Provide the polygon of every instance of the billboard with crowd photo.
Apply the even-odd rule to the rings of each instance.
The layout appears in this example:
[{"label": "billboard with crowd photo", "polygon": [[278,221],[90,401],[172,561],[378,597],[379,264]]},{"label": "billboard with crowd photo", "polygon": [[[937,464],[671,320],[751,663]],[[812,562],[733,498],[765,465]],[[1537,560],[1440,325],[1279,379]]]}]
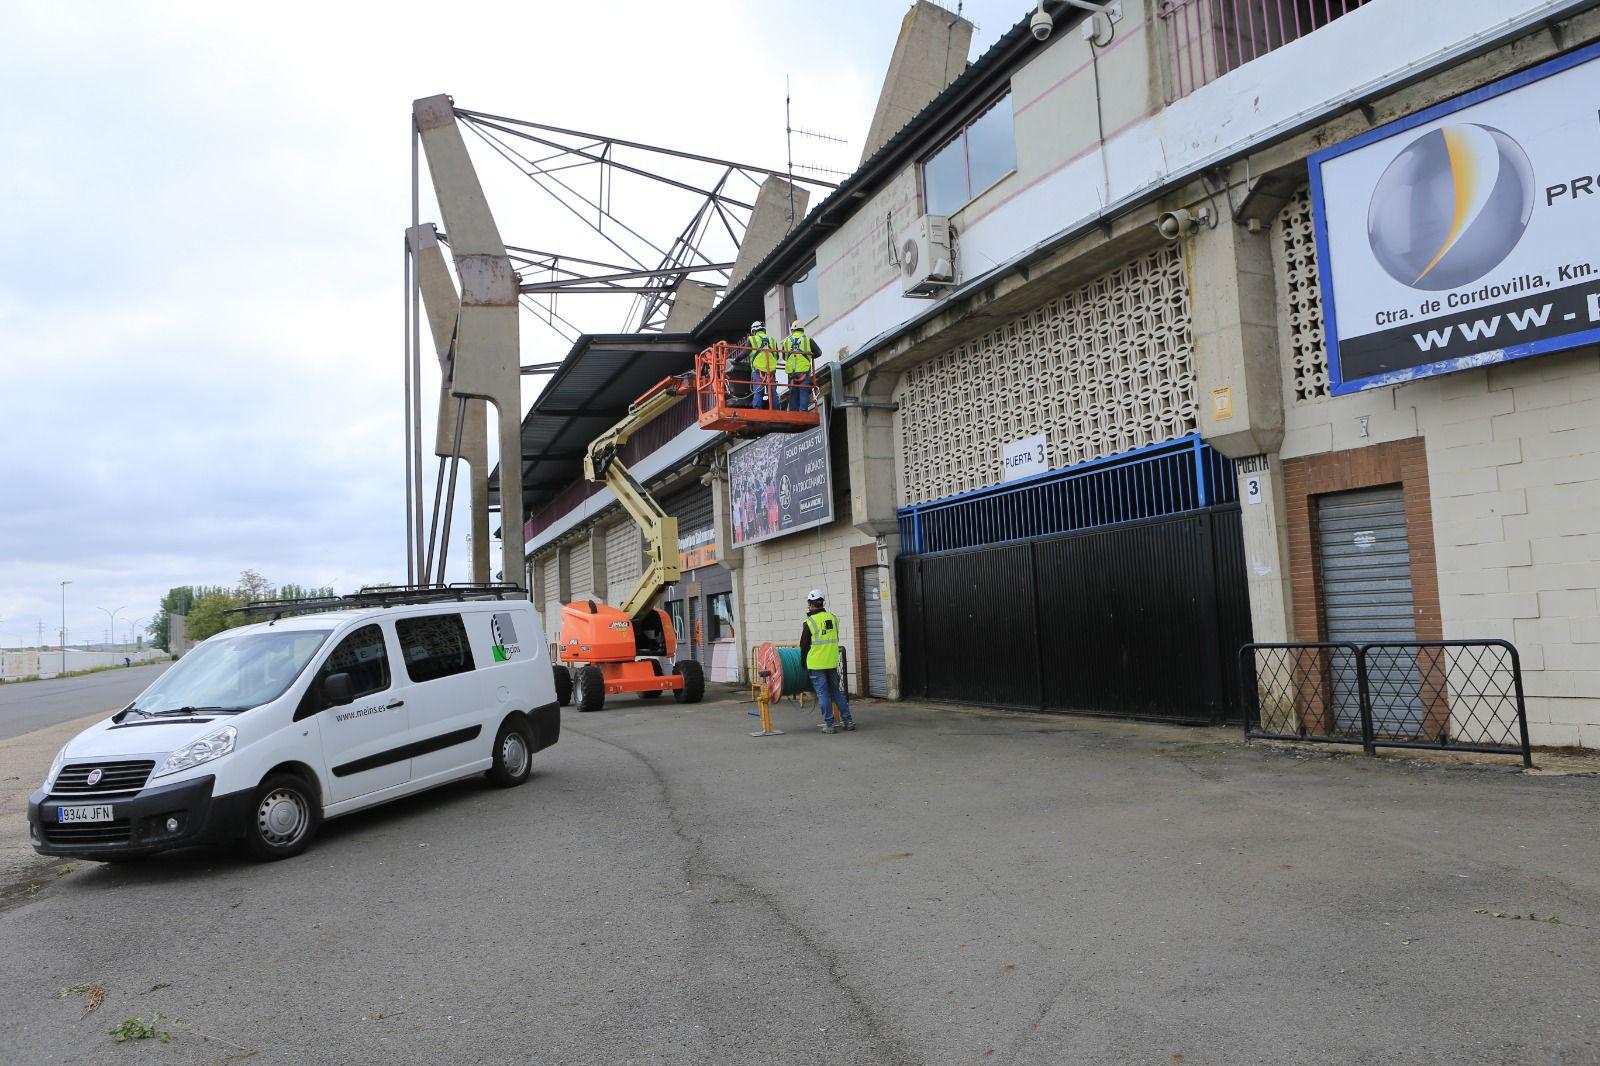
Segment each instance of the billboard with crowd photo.
[{"label": "billboard with crowd photo", "polygon": [[833,514],[827,443],[827,419],[816,427],[796,434],[774,433],[743,443],[729,452],[728,464],[732,538],[736,548],[829,523]]}]

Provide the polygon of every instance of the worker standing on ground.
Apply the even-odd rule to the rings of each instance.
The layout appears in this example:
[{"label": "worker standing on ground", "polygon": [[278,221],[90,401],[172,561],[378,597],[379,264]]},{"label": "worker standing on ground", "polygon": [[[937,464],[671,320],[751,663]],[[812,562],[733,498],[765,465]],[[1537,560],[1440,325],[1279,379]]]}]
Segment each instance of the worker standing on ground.
[{"label": "worker standing on ground", "polygon": [[777,346],[760,321],[752,322],[751,333],[745,343],[750,350],[749,357],[755,383],[752,390],[752,404],[754,408],[776,407],[775,377],[777,364]]},{"label": "worker standing on ground", "polygon": [[782,347],[785,354],[785,370],[789,386],[785,399],[785,409],[792,411],[804,411],[810,406],[814,392],[813,383],[814,379],[813,370],[814,363],[820,352],[808,336],[802,323],[795,321],[792,326],[791,334],[783,341]]},{"label": "worker standing on ground", "polygon": [[726,367],[728,400],[731,406],[744,406],[749,402],[751,394],[753,341],[759,336],[771,343],[761,321],[752,321],[750,328],[750,336],[746,338],[745,347],[733,347]]},{"label": "worker standing on ground", "polygon": [[842,730],[852,731],[856,728],[847,699],[840,684],[838,669],[840,661],[839,630],[837,618],[825,609],[824,593],[818,588],[808,593],[807,612],[800,641],[800,653],[806,668],[822,714],[821,731],[830,735],[836,731],[833,722],[833,705],[837,703]]}]

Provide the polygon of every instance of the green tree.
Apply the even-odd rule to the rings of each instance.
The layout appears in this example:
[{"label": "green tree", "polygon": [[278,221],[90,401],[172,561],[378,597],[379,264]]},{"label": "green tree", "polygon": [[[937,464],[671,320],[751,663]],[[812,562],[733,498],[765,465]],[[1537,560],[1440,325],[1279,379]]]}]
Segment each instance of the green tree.
[{"label": "green tree", "polygon": [[241,600],[241,604],[275,598],[275,592],[270,582],[258,572],[252,569],[246,569],[241,572],[238,586],[235,591],[236,596]]},{"label": "green tree", "polygon": [[194,601],[194,588],[187,586],[171,588],[161,599],[158,611],[147,627],[155,645],[165,651],[170,651],[170,616],[175,615],[186,616],[192,608]]},{"label": "green tree", "polygon": [[244,624],[246,620],[237,616],[230,617],[224,612],[244,605],[244,601],[234,591],[216,590],[197,597],[188,615],[187,632],[189,639],[197,643],[206,639],[225,629]]}]

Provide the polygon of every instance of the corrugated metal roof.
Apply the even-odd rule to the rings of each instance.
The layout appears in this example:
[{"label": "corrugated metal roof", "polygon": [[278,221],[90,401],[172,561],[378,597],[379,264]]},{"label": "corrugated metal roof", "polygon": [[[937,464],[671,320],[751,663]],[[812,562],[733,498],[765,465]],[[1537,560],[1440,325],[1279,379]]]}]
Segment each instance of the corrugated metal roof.
[{"label": "corrugated metal roof", "polygon": [[[524,508],[537,508],[582,474],[581,461],[589,443],[624,415],[632,401],[665,377],[691,369],[698,348],[689,334],[610,334],[580,336],[523,420],[521,431]],[[497,507],[498,503],[498,465],[491,474],[490,503]]]}]

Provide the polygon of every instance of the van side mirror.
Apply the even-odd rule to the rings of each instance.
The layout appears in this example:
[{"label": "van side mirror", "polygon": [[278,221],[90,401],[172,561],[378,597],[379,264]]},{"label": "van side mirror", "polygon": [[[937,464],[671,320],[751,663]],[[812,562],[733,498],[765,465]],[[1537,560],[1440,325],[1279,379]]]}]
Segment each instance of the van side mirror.
[{"label": "van side mirror", "polygon": [[322,680],[322,693],[327,706],[340,706],[348,704],[354,700],[353,684],[350,674],[346,672],[342,672],[329,675]]}]

